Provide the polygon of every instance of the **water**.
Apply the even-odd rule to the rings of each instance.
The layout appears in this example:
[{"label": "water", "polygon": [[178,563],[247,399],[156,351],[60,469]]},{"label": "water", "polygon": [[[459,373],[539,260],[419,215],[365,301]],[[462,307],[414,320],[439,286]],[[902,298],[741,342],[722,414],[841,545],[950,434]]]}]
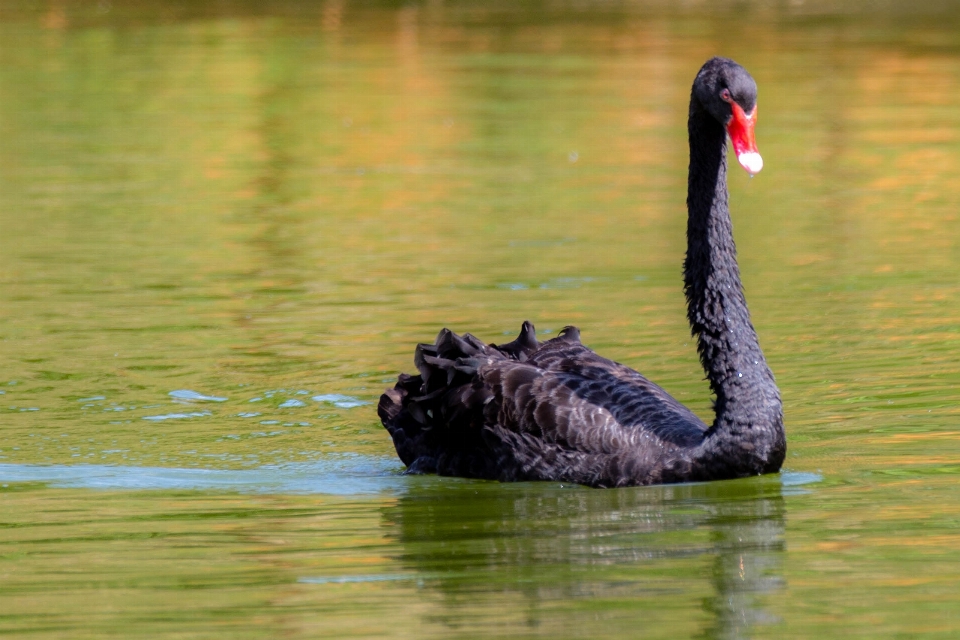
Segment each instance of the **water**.
[{"label": "water", "polygon": [[[389,4],[357,6],[336,0],[320,4],[0,2],[0,634],[5,638],[203,637],[458,638],[702,637],[707,638],[955,637],[960,631],[960,373],[960,181],[960,15],[951,3],[691,3]],[[784,474],[702,485],[598,491],[569,486],[406,477],[375,414],[375,400],[399,371],[412,369],[412,345],[446,326],[500,342],[531,318],[543,338],[574,322],[594,349],[641,370],[706,419],[710,402],[684,318],[680,273],[685,241],[686,103],[695,70],[714,53],[743,62],[760,84],[758,144],[766,166],[756,178],[731,171],[731,199],[743,277],[755,324],[783,393],[789,448]]]}]

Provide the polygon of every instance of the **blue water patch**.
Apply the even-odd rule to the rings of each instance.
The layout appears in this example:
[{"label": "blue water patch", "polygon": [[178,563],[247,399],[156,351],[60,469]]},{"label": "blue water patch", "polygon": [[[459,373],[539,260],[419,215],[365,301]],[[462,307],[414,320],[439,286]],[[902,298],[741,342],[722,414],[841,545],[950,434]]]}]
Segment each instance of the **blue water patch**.
[{"label": "blue water patch", "polygon": [[351,396],[339,394],[325,394],[323,395],[312,396],[312,400],[322,403],[328,403],[340,408],[353,408],[365,405],[372,404],[368,401],[365,401]]},{"label": "blue water patch", "polygon": [[278,405],[278,408],[288,408],[301,407],[306,406],[306,403],[300,400],[296,399],[289,399]]},{"label": "blue water patch", "polygon": [[177,400],[188,401],[203,401],[224,402],[229,399],[225,397],[209,396],[190,390],[176,390],[169,392],[169,396]]},{"label": "blue water patch", "polygon": [[798,472],[783,470],[780,474],[782,486],[782,495],[786,496],[791,495],[802,495],[810,493],[810,489],[805,486],[817,483],[822,482],[823,478],[821,475],[809,472]]},{"label": "blue water patch", "polygon": [[144,416],[143,419],[153,421],[161,421],[173,419],[186,419],[198,417],[203,417],[211,415],[211,412],[207,411],[202,412],[180,413],[175,413],[151,416]]},{"label": "blue water patch", "polygon": [[346,495],[369,494],[403,490],[405,479],[400,473],[404,467],[396,458],[355,455],[330,456],[316,462],[265,466],[253,469],[234,470],[95,465],[56,465],[0,464],[0,482],[42,482],[55,487],[124,490],[220,490],[250,493]]}]

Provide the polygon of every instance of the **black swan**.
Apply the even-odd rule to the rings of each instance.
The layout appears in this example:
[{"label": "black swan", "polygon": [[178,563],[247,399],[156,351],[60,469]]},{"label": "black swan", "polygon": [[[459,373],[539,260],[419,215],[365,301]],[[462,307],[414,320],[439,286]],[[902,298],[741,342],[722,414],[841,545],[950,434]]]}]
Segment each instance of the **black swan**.
[{"label": "black swan", "polygon": [[578,328],[568,326],[556,338],[538,344],[533,325],[525,321],[518,339],[503,345],[487,345],[471,335],[442,330],[433,344],[419,344],[415,353],[416,376],[400,374],[397,384],[382,395],[377,411],[409,473],[429,473],[506,481],[545,480],[604,487],[728,479],[779,471],[786,454],[780,393],[759,345],[742,290],[728,205],[726,139],[728,133],[740,163],[752,175],[763,167],[754,140],[757,86],[747,71],[732,60],[715,57],[704,64],[694,81],[689,110],[688,245],[684,268],[685,291],[692,334],[696,336],[699,355],[715,398],[715,420],[710,426],[640,373],[601,357],[580,343]]}]

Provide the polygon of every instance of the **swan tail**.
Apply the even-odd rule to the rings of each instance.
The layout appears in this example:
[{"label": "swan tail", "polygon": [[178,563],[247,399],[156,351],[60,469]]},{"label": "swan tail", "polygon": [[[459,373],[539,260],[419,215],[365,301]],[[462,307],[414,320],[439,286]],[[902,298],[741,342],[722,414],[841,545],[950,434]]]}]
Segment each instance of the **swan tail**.
[{"label": "swan tail", "polygon": [[487,345],[470,334],[459,335],[447,329],[441,330],[433,344],[418,344],[413,359],[419,375],[400,374],[396,385],[381,396],[377,411],[382,423],[392,437],[398,455],[407,468],[407,473],[430,473],[495,479],[501,475],[494,455],[484,438],[483,429],[490,415],[497,415],[491,404],[495,399],[495,392],[482,381],[478,373],[479,367],[498,361],[524,361],[538,349],[534,325],[525,321],[519,335],[515,341],[501,345]]}]

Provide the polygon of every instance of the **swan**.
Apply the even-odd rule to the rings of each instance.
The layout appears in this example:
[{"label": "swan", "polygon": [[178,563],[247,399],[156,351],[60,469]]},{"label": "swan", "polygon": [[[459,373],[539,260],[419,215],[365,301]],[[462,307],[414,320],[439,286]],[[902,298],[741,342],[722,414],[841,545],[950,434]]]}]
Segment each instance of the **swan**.
[{"label": "swan", "polygon": [[755,145],[757,87],[747,70],[730,59],[715,57],[703,64],[693,83],[688,116],[689,149],[687,250],[683,268],[688,320],[714,397],[715,418],[710,426],[641,373],[602,357],[580,343],[580,330],[568,326],[554,339],[539,343],[532,323],[524,322],[517,340],[501,345],[486,344],[469,334],[458,335],[444,328],[433,343],[417,345],[414,361],[420,375],[400,374],[396,385],[381,396],[377,412],[408,472],[514,481],[557,481],[604,487],[719,480],[778,472],[787,451],[781,398],[773,374],[764,357],[743,294],[728,204],[727,173],[727,135],[741,166],[752,175],[764,165]]}]

